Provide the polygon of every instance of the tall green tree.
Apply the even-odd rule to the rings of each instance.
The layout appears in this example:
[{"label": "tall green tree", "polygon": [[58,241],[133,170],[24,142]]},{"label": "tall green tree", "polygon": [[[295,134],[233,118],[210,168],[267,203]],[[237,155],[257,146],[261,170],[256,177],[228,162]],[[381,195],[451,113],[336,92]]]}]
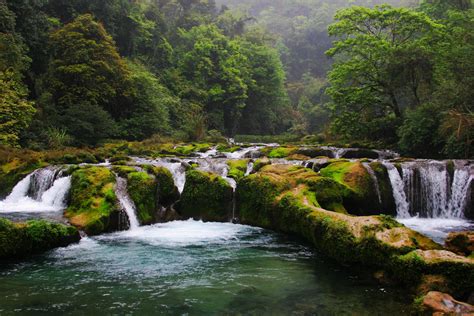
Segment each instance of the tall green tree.
[{"label": "tall green tree", "polygon": [[[79,143],[87,142],[92,139],[99,140],[104,137],[113,135],[114,128],[109,128],[107,132],[102,130],[95,138],[80,132],[82,128],[73,129],[69,123],[78,114],[77,120],[83,120],[84,124],[78,122],[77,126],[87,126],[85,120],[90,118],[88,112],[96,112],[109,123],[103,125],[113,125],[113,119],[118,120],[124,117],[128,110],[127,96],[129,92],[129,71],[124,60],[119,55],[112,39],[101,24],[95,21],[90,14],[80,16],[51,35],[50,42],[53,52],[53,56],[45,82],[49,83],[46,91],[51,95],[51,101],[54,105],[53,112],[46,114],[53,119],[53,124],[57,124],[71,133]],[[84,106],[87,110],[80,110],[79,106]]]},{"label": "tall green tree", "polygon": [[11,71],[0,71],[0,144],[11,146],[19,146],[20,135],[28,126],[35,112],[33,105],[34,103],[27,100],[26,95],[26,88],[22,84],[18,82],[15,74]]},{"label": "tall green tree", "polygon": [[[329,27],[329,33],[337,38],[333,48],[328,51],[328,55],[336,58],[335,64],[329,74],[330,88],[326,91],[332,98],[336,132],[363,139],[390,137],[387,141],[392,142],[395,135],[395,128],[391,133],[384,135],[387,130],[377,130],[375,122],[386,125],[398,124],[406,108],[415,108],[425,101],[423,92],[431,84],[433,69],[432,53],[436,38],[435,33],[443,27],[429,18],[426,14],[403,8],[395,8],[384,5],[374,8],[354,7],[339,11],[336,15],[336,22]],[[350,123],[344,121],[352,116]]]},{"label": "tall green tree", "polygon": [[247,59],[240,51],[240,47],[238,42],[225,37],[215,25],[202,25],[182,33],[183,44],[180,49],[182,53],[179,64],[180,72],[186,82],[182,97],[202,105],[208,119],[208,125],[210,129],[219,130],[229,136],[235,135],[247,98],[248,86],[246,82],[247,74]]}]

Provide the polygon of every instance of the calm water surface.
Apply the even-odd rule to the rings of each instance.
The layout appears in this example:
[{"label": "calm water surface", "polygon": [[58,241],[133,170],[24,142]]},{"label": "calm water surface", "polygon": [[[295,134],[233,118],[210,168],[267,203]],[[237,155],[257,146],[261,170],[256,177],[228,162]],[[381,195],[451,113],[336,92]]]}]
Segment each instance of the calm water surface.
[{"label": "calm water surface", "polygon": [[76,315],[144,314],[181,315],[350,315],[399,315],[408,312],[409,298],[397,290],[384,288],[375,284],[349,268],[342,269],[333,263],[322,259],[310,248],[266,230],[239,225],[185,221],[142,227],[134,231],[83,239],[79,244],[56,250],[22,263],[0,266],[0,315],[7,315],[15,313],[23,315],[61,314]]}]

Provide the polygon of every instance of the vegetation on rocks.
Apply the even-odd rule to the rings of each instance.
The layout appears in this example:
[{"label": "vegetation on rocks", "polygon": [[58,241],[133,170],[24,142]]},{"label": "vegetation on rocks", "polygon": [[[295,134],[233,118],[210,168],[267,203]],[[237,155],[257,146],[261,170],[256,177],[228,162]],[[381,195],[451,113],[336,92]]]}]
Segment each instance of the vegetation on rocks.
[{"label": "vegetation on rocks", "polygon": [[347,207],[348,211],[357,215],[365,215],[378,214],[382,213],[382,208],[379,202],[374,185],[373,180],[361,161],[354,162],[344,161],[330,163],[327,167],[320,170],[320,175],[333,179],[344,186],[351,191],[352,194],[348,194]]},{"label": "vegetation on rocks", "polygon": [[72,173],[72,182],[70,194],[70,203],[65,213],[71,224],[86,232],[89,235],[96,235],[102,233],[115,231],[119,229],[120,212],[117,203],[117,198],[114,189],[115,181],[115,176],[112,171],[107,168],[94,166],[81,168]]},{"label": "vegetation on rocks", "polygon": [[[246,224],[255,225],[301,236],[314,244],[316,248],[337,261],[346,264],[363,264],[371,267],[385,270],[393,278],[415,289],[422,283],[425,275],[437,275],[443,278],[443,285],[452,292],[462,297],[473,290],[474,278],[474,260],[447,252],[428,238],[407,228],[386,216],[353,216],[329,211],[320,207],[318,198],[324,197],[314,184],[319,176],[307,169],[279,165],[264,167],[260,172],[245,178],[239,182],[237,193],[241,221]],[[341,173],[335,170],[330,174],[343,183]],[[432,289],[436,284],[424,284],[424,289]],[[336,202],[339,197],[332,197]]]},{"label": "vegetation on rocks", "polygon": [[25,223],[14,223],[0,217],[0,260],[7,260],[26,257],[44,252],[54,248],[67,246],[72,243],[77,242],[81,239],[79,233],[74,227],[56,223],[52,223],[45,221],[29,221]]},{"label": "vegetation on rocks", "polygon": [[177,206],[177,209],[180,215],[185,218],[193,218],[197,220],[225,222],[231,220],[232,214],[232,210],[233,190],[229,183],[219,176],[215,174],[195,170],[191,170],[186,173],[186,183],[180,200]]},{"label": "vegetation on rocks", "polygon": [[229,160],[227,163],[229,167],[229,171],[228,176],[236,180],[238,180],[245,176],[247,169],[248,164],[248,160]]}]

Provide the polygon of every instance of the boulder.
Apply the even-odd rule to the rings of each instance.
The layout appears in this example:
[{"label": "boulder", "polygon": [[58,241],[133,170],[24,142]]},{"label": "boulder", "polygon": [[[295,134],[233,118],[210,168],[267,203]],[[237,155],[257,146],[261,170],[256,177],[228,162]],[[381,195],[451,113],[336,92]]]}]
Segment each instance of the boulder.
[{"label": "boulder", "polygon": [[65,215],[69,220],[71,224],[80,229],[85,231],[88,235],[97,235],[102,233],[115,231],[125,228],[121,226],[123,215],[118,206],[118,201],[114,189],[116,181],[115,176],[112,171],[105,167],[90,166],[75,170],[72,175],[69,206],[65,212]]},{"label": "boulder", "polygon": [[333,150],[314,147],[308,147],[304,148],[300,148],[295,152],[298,154],[312,158],[321,157],[335,158],[334,152],[332,151]]},{"label": "boulder", "polygon": [[379,153],[373,150],[367,149],[348,149],[342,154],[341,158],[352,159],[360,159],[365,158],[374,159],[378,159],[379,157]]},{"label": "boulder", "polygon": [[349,213],[356,215],[378,215],[384,213],[381,208],[373,180],[368,171],[360,161],[353,162],[349,161],[337,161],[330,164],[326,167],[320,170],[320,174],[325,177],[330,178],[341,184],[353,194],[345,194],[346,198],[344,204]]},{"label": "boulder", "polygon": [[454,232],[449,234],[445,242],[445,245],[447,249],[455,253],[466,256],[470,256],[474,251],[474,231],[467,231],[465,232]]},{"label": "boulder", "polygon": [[248,160],[244,159],[242,160],[231,160],[227,161],[227,165],[229,166],[229,170],[228,177],[238,180],[243,177],[244,177],[247,170],[248,164]]},{"label": "boulder", "polygon": [[186,183],[180,200],[175,207],[181,217],[187,219],[192,218],[197,220],[223,222],[231,221],[233,215],[233,189],[228,182],[218,175],[197,170],[191,170],[186,172]]},{"label": "boulder", "polygon": [[0,260],[8,260],[27,257],[32,255],[41,253],[57,247],[65,247],[73,243],[79,242],[80,237],[78,230],[74,227],[57,223],[53,223],[42,220],[29,221],[25,223],[14,223],[0,217]]},{"label": "boulder", "polygon": [[424,296],[422,302],[422,309],[424,314],[431,315],[474,315],[474,306],[469,304],[458,301],[448,294],[443,293],[434,291],[431,291]]}]

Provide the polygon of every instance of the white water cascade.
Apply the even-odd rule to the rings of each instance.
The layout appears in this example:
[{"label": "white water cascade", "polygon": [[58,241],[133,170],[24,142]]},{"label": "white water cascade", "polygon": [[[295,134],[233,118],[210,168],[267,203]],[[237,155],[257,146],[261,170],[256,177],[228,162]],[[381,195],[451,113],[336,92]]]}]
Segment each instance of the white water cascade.
[{"label": "white water cascade", "polygon": [[128,193],[127,188],[127,181],[120,177],[116,177],[116,184],[115,191],[120,204],[122,208],[126,213],[128,217],[129,221],[129,229],[133,231],[137,229],[140,226],[138,218],[136,214],[136,207],[134,203],[131,199]]},{"label": "white water cascade", "polygon": [[468,205],[471,184],[473,177],[472,167],[468,165],[463,165],[458,162],[453,163],[454,173],[450,175],[447,163],[438,161],[415,161],[401,164],[402,176],[393,165],[389,163],[384,163],[388,170],[396,204],[398,217],[403,218],[408,218],[412,216],[419,216],[425,218],[448,218],[452,219],[464,217],[464,212]]},{"label": "white water cascade", "polygon": [[396,204],[397,212],[398,217],[405,218],[410,217],[408,200],[407,199],[404,188],[404,184],[402,179],[398,171],[393,164],[387,163],[385,165],[387,169],[390,180],[392,187],[394,199]]},{"label": "white water cascade", "polygon": [[59,168],[47,168],[40,169],[27,176],[18,183],[13,189],[9,196],[4,200],[0,202],[0,212],[9,213],[19,213],[56,212],[65,209],[67,196],[71,185],[71,176],[61,177]]}]

